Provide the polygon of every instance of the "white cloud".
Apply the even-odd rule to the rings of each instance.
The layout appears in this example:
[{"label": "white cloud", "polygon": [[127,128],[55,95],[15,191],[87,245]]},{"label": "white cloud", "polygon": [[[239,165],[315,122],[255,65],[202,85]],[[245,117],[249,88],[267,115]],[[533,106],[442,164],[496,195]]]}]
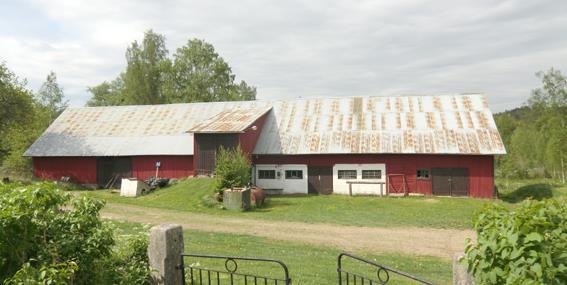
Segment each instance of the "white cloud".
[{"label": "white cloud", "polygon": [[[129,43],[142,37],[144,31],[150,28],[166,35],[170,53],[193,37],[202,38],[212,43],[220,54],[230,63],[238,77],[258,87],[260,98],[281,98],[317,96],[384,95],[427,93],[486,92],[494,110],[498,111],[519,105],[539,83],[533,73],[554,66],[567,72],[566,53],[567,35],[561,29],[567,25],[567,2],[559,1],[437,1],[347,1],[191,1],[178,0],[156,1],[85,1],[44,0],[31,3],[42,15],[32,15],[31,20],[44,21],[48,31],[52,24],[58,27],[46,38],[43,29],[33,36],[0,35],[0,55],[16,73],[29,79],[31,87],[38,88],[49,70],[55,70],[73,105],[82,105],[88,98],[85,88],[113,78],[124,68],[124,52]],[[17,29],[17,23],[3,23],[10,25]],[[18,11],[23,17],[27,11]]]}]

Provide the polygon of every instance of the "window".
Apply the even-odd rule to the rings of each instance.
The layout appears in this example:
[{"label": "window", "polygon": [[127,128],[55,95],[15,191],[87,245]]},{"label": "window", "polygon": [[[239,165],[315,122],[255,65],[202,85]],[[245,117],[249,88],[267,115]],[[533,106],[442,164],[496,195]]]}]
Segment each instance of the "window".
[{"label": "window", "polygon": [[303,171],[301,170],[286,170],[285,173],[285,179],[303,179]]},{"label": "window", "polygon": [[417,172],[417,179],[430,179],[430,173],[429,169],[418,169]]},{"label": "window", "polygon": [[355,170],[338,170],[338,179],[356,179],[357,177],[357,171]]},{"label": "window", "polygon": [[381,179],[381,170],[362,170],[362,179]]},{"label": "window", "polygon": [[258,170],[258,179],[275,179],[275,170]]}]

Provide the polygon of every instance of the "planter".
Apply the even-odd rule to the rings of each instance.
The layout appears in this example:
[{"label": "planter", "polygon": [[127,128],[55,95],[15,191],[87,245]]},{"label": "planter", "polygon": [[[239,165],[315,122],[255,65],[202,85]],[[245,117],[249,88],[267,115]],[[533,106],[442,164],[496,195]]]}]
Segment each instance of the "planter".
[{"label": "planter", "polygon": [[231,189],[227,189],[223,191],[223,204],[226,209],[231,210],[244,211],[249,209],[251,202],[250,193],[250,189],[244,188],[235,188]]}]

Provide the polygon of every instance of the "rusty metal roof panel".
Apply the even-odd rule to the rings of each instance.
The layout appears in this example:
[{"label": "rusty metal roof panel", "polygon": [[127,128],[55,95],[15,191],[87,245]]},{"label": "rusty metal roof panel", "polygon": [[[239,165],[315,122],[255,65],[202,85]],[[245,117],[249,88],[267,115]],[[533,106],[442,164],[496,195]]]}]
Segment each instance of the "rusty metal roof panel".
[{"label": "rusty metal roof panel", "polygon": [[241,132],[268,111],[272,110],[267,116],[255,149],[254,154],[294,154],[403,153],[450,154],[505,154],[506,152],[484,95],[478,94],[465,95],[319,98],[263,101],[199,103],[158,105],[71,108],[65,111],[25,153],[29,156],[92,156],[135,155],[193,155],[193,134],[188,132]]},{"label": "rusty metal roof panel", "polygon": [[225,111],[255,108],[261,108],[265,109],[270,106],[268,102],[253,101],[255,102],[225,102],[155,105],[128,106],[92,107],[70,108],[65,110],[34,144],[26,151],[25,156],[119,156],[142,155],[193,155],[193,134],[185,132],[213,116]]},{"label": "rusty metal roof panel", "polygon": [[221,111],[210,118],[198,123],[189,129],[187,132],[192,133],[235,133],[242,132],[253,124],[258,119],[264,115],[272,109],[272,106],[254,107],[248,108],[243,106],[240,108],[232,108]]},{"label": "rusty metal roof panel", "polygon": [[273,116],[268,116],[254,154],[308,154],[341,153],[413,153],[436,154],[505,154],[506,152],[484,95],[480,94],[460,95],[380,97],[356,97],[301,99],[273,102]]}]

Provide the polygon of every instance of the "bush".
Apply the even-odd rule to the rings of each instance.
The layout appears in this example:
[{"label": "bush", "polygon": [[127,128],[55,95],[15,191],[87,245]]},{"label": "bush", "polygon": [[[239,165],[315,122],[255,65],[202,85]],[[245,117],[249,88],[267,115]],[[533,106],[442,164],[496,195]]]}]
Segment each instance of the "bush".
[{"label": "bush", "polygon": [[58,189],[54,183],[39,183],[26,186],[15,183],[11,184],[0,184],[0,283],[20,284],[106,284],[105,280],[111,279],[113,284],[141,284],[150,277],[146,253],[147,247],[147,238],[137,237],[127,242],[124,250],[113,251],[115,241],[112,227],[100,219],[99,212],[104,205],[102,201],[84,197],[73,198],[70,194]]},{"label": "bush", "polygon": [[478,237],[477,245],[467,241],[465,260],[468,264],[468,270],[480,284],[564,284],[567,279],[567,208],[565,199],[549,199],[551,200],[535,201],[529,200],[525,201],[512,211],[507,209],[500,205],[490,205],[481,211],[475,220],[475,227]]},{"label": "bush", "polygon": [[17,285],[24,284],[28,285],[59,284],[73,284],[73,277],[78,268],[77,263],[70,261],[68,262],[58,263],[46,265],[42,265],[38,268],[34,267],[28,262],[23,265],[21,269],[16,272],[16,274],[3,283],[7,285]]},{"label": "bush", "polygon": [[105,284],[151,284],[150,268],[147,253],[148,243],[149,243],[147,235],[138,234],[129,236],[126,238],[125,242],[114,251],[113,255],[103,262],[99,267],[106,268],[111,268],[112,270],[108,271],[103,279]]},{"label": "bush", "polygon": [[24,265],[32,260],[35,268],[51,268],[57,264],[72,261],[78,265],[78,269],[75,275],[75,281],[79,282],[89,280],[91,272],[90,268],[96,260],[109,254],[114,243],[111,229],[100,220],[99,213],[104,204],[102,201],[85,198],[73,198],[67,193],[55,188],[53,183],[39,183],[27,186],[12,184],[0,186],[0,280],[10,277]]},{"label": "bush", "polygon": [[240,147],[233,149],[225,149],[221,147],[216,159],[215,178],[215,188],[218,192],[222,192],[222,190],[233,187],[243,187],[250,183],[251,179],[251,165],[247,156]]}]

